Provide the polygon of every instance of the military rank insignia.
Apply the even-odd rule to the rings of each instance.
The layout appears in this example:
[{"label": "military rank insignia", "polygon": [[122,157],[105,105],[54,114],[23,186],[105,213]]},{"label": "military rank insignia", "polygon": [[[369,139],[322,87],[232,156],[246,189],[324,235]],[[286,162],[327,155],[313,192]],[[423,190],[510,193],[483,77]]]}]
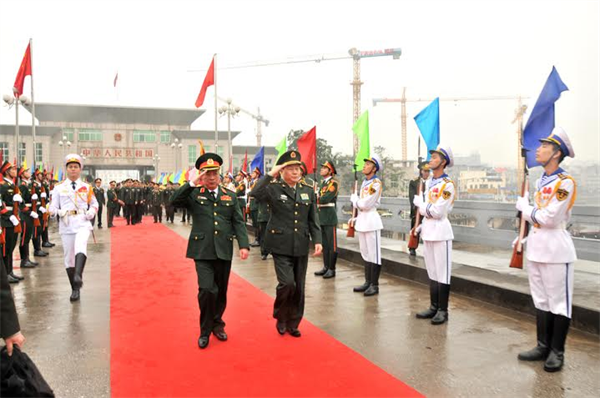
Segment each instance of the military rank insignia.
[{"label": "military rank insignia", "polygon": [[451,195],[451,192],[447,191],[443,191],[442,196],[444,200],[446,200],[450,199]]},{"label": "military rank insignia", "polygon": [[563,189],[558,189],[556,195],[558,201],[563,201],[568,198],[569,193],[567,190]]},{"label": "military rank insignia", "polygon": [[368,192],[369,192],[370,195],[372,195],[376,193],[376,191],[374,187],[370,187]]},{"label": "military rank insignia", "polygon": [[221,200],[224,201],[230,201],[232,200],[231,196],[226,195],[222,195],[224,196],[221,196]]}]

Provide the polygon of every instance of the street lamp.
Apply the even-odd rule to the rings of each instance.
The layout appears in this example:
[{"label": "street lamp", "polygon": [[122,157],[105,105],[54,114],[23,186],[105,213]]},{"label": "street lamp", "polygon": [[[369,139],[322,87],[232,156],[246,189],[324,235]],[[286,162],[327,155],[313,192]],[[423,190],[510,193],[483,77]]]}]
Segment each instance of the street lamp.
[{"label": "street lamp", "polygon": [[157,154],[155,154],[153,158],[153,162],[155,170],[155,180],[158,181],[158,167],[160,159],[159,155]]},{"label": "street lamp", "polygon": [[228,97],[227,101],[227,105],[224,105],[218,109],[219,114],[223,115],[227,113],[227,118],[228,124],[227,122],[228,140],[228,163],[232,168],[232,148],[231,129],[230,124],[232,115],[234,117],[240,112],[241,108],[232,104],[232,99]]},{"label": "street lamp", "polygon": [[[175,138],[173,143],[171,143],[171,148],[174,149],[175,163],[175,168],[177,171],[178,167],[178,158],[180,154],[179,153],[183,147],[183,144],[179,142],[179,138]],[[176,150],[179,149],[179,151]]]},{"label": "street lamp", "polygon": [[[24,95],[20,95],[20,96],[15,93],[15,95],[7,94],[3,95],[3,101],[7,104],[9,108],[13,106],[15,107],[15,148],[16,150],[17,168],[20,163],[21,159],[20,160],[19,139],[19,116],[18,112],[19,108],[19,102],[23,105],[30,105],[31,101],[28,97]],[[35,151],[35,135],[33,136],[34,146]],[[34,131],[34,127],[32,125],[32,131]]]}]

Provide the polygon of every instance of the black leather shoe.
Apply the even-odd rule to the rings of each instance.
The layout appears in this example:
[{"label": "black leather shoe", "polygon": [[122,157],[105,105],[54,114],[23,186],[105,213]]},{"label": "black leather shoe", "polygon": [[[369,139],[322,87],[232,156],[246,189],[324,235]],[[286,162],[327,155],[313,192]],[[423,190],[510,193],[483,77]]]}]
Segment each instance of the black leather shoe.
[{"label": "black leather shoe", "polygon": [[268,256],[269,255],[264,254],[266,255],[262,255],[261,258],[261,260],[267,260]]},{"label": "black leather shoe", "polygon": [[354,292],[358,292],[360,293],[364,292],[369,288],[370,284],[367,284],[366,281],[363,285],[355,287],[353,289]]},{"label": "black leather shoe", "polygon": [[25,261],[21,261],[20,267],[23,268],[34,268],[38,265],[37,264],[36,262],[35,264],[27,260],[23,260]]},{"label": "black leather shoe", "polygon": [[564,362],[564,352],[560,352],[556,350],[552,349],[545,362],[544,367],[545,372],[556,372],[561,370],[563,366]]},{"label": "black leather shoe", "polygon": [[333,270],[329,269],[323,276],[323,279],[327,279],[334,278],[336,275],[335,270]]},{"label": "black leather shoe", "polygon": [[209,343],[209,336],[201,336],[198,341],[198,344],[199,348],[203,349],[207,347]]},{"label": "black leather shoe", "polygon": [[48,256],[48,253],[41,250],[35,250],[34,252],[34,256],[39,257],[43,257]]},{"label": "black leather shoe", "polygon": [[439,325],[444,323],[447,322],[448,318],[448,311],[440,310],[438,310],[435,316],[432,318],[431,323],[435,325]]},{"label": "black leather shoe", "polygon": [[20,281],[26,279],[23,276],[17,275],[13,273],[15,272],[11,272],[9,275],[16,279]]},{"label": "black leather shoe", "polygon": [[260,245],[260,243],[256,241],[253,242],[249,244],[251,245],[249,246],[254,247],[259,247]]},{"label": "black leather shoe", "polygon": [[9,274],[7,277],[9,283],[19,283],[20,281],[20,280],[16,278]]},{"label": "black leather shoe", "polygon": [[322,268],[321,270],[314,272],[314,275],[317,276],[322,276],[326,274],[328,270],[326,269],[328,268]]},{"label": "black leather shoe", "polygon": [[296,328],[288,328],[288,330],[287,330],[290,335],[297,338],[301,337],[301,332]]},{"label": "black leather shoe", "polygon": [[227,341],[228,337],[228,336],[223,329],[219,331],[213,331],[213,333],[216,337],[218,340],[223,341]]},{"label": "black leather shoe", "polygon": [[438,310],[437,307],[430,306],[427,310],[422,311],[416,314],[416,318],[421,319],[430,319],[434,317],[437,313]]},{"label": "black leather shoe", "polygon": [[286,331],[286,326],[284,322],[279,322],[279,320],[276,324],[276,328],[278,332],[280,335],[284,335]]},{"label": "black leather shoe", "polygon": [[523,352],[518,354],[518,359],[524,361],[545,361],[548,357],[549,352],[549,348],[540,342],[538,342],[538,345],[534,348],[528,351]]},{"label": "black leather shoe", "polygon": [[50,248],[56,246],[53,244],[48,242],[44,242],[42,245],[42,247],[46,248]]},{"label": "black leather shoe", "polygon": [[379,289],[377,285],[375,285],[371,284],[368,289],[364,292],[364,296],[368,297],[371,296],[378,295],[379,293]]},{"label": "black leather shoe", "polygon": [[416,250],[414,249],[409,249],[409,255],[414,257],[415,255],[416,257]]},{"label": "black leather shoe", "polygon": [[70,298],[70,302],[79,301],[80,297],[80,290],[76,289],[74,291],[73,289]]}]

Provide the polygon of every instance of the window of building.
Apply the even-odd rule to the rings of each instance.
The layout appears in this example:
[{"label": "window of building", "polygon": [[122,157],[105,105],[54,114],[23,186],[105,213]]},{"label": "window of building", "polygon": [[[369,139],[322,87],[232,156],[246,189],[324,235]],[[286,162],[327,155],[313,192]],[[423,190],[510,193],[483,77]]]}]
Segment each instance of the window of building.
[{"label": "window of building", "polygon": [[160,143],[169,144],[171,141],[171,132],[169,131],[161,131],[160,134]]},{"label": "window of building", "polygon": [[2,158],[5,160],[9,159],[9,149],[8,142],[0,142],[0,150],[2,154]]},{"label": "window of building", "polygon": [[41,164],[43,161],[43,148],[42,143],[35,143],[35,163],[37,164]]},{"label": "window of building", "polygon": [[25,158],[26,160],[26,143],[22,142],[20,143],[19,144],[19,158],[22,163]]},{"label": "window of building", "polygon": [[[137,130],[133,132],[133,141],[136,142],[155,142],[156,140],[156,133],[152,131],[149,131]],[[161,133],[161,137],[162,139],[162,135]]]},{"label": "window of building", "polygon": [[103,137],[102,138],[102,133],[101,131],[93,130],[85,130],[83,129],[79,131],[78,136],[78,140],[81,141],[102,141]]},{"label": "window of building", "polygon": [[197,157],[197,146],[195,145],[189,145],[188,148],[188,163],[191,164],[195,164]]},{"label": "window of building", "polygon": [[222,157],[223,157],[224,153],[224,147],[222,146],[218,146],[217,150],[217,154]]},{"label": "window of building", "polygon": [[73,142],[74,140],[74,130],[72,129],[63,129],[61,139],[62,141],[64,136],[65,137],[66,137],[65,141],[68,141]]}]

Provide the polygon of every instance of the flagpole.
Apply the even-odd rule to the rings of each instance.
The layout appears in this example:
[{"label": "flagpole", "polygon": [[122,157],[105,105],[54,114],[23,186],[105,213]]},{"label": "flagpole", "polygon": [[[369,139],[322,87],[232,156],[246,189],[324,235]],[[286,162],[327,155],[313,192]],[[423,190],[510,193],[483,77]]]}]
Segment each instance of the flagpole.
[{"label": "flagpole", "polygon": [[35,115],[35,111],[34,88],[34,75],[33,73],[32,38],[30,38],[29,47],[30,45],[30,60],[31,76],[30,74],[31,82],[31,105],[32,113],[31,111],[32,117],[32,129],[33,151],[33,164],[36,165],[36,157],[37,153],[36,148],[36,136]]},{"label": "flagpole", "polygon": [[214,108],[215,130],[215,153],[218,153],[218,127],[217,125],[218,121],[218,117],[217,112],[218,114],[217,92],[217,62],[216,58],[217,54],[215,52],[213,59],[213,64],[214,70],[213,68],[214,84]]}]

